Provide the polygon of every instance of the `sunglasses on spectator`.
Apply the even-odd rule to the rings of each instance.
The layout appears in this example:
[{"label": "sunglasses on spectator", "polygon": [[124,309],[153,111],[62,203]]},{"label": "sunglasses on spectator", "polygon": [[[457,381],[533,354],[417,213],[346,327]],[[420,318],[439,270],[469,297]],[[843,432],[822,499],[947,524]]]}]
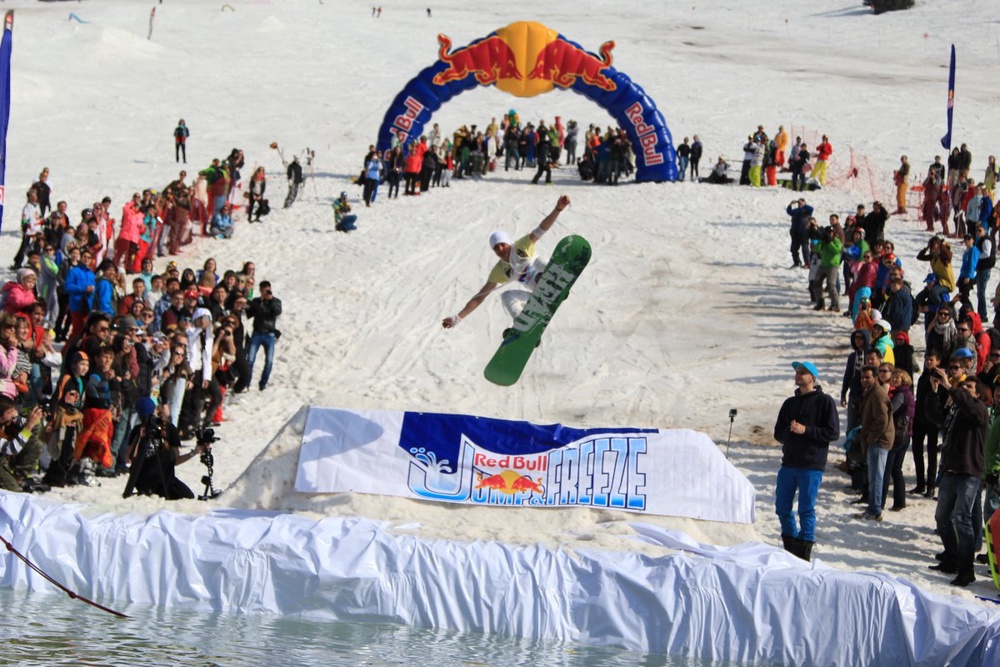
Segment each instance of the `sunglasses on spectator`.
[{"label": "sunglasses on spectator", "polygon": [[949,370],[961,370],[962,367],[959,365],[949,365]]},{"label": "sunglasses on spectator", "polygon": [[971,330],[967,327],[958,327],[957,330],[959,331],[968,332]]}]

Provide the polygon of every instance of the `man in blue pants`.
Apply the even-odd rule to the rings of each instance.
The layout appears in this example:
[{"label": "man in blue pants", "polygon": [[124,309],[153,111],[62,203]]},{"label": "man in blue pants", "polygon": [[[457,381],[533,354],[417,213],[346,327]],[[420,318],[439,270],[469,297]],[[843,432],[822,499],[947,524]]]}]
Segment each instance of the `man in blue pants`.
[{"label": "man in blue pants", "polygon": [[[832,397],[824,393],[818,383],[818,371],[812,362],[792,362],[795,373],[796,394],[787,399],[780,409],[774,429],[774,438],[782,444],[782,462],[777,477],[775,508],[781,524],[783,545],[790,553],[808,561],[815,541],[816,501],[828,455],[829,444],[840,437],[839,420],[836,403]],[[799,495],[798,512],[800,524],[797,528],[792,504],[797,490]]]},{"label": "man in blue pants", "polygon": [[276,320],[282,313],[282,307],[280,299],[274,297],[270,281],[262,281],[260,285],[260,296],[252,300],[247,310],[247,316],[254,320],[247,353],[247,360],[249,367],[249,372],[251,379],[258,350],[263,346],[265,357],[265,365],[257,387],[262,391],[266,388],[272,370],[275,350],[275,343],[280,334],[276,327]]}]

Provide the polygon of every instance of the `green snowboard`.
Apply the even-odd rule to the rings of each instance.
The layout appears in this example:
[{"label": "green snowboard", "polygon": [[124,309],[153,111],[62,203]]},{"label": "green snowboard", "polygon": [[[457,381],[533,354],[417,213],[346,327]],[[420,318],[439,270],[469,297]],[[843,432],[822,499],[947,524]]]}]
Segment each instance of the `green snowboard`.
[{"label": "green snowboard", "polygon": [[591,248],[589,242],[581,236],[573,235],[561,240],[557,245],[548,264],[539,278],[537,286],[522,311],[515,320],[512,328],[486,367],[484,374],[487,380],[497,385],[508,386],[516,383],[553,315],[567,296],[571,288],[588,263],[591,257]]}]

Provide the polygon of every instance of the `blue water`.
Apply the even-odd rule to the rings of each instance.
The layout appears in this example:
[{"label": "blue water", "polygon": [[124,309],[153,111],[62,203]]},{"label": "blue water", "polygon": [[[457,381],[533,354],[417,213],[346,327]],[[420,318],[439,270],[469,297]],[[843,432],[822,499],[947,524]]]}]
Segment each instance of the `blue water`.
[{"label": "blue water", "polygon": [[506,666],[569,667],[733,667],[732,663],[715,663],[614,649],[501,637],[415,629],[397,625],[348,622],[315,622],[275,616],[222,614],[130,606],[121,610],[131,618],[119,619],[59,593],[0,589],[0,665],[39,666],[70,665],[143,667],[169,665],[197,667],[296,666],[350,667],[423,666],[446,667]]}]

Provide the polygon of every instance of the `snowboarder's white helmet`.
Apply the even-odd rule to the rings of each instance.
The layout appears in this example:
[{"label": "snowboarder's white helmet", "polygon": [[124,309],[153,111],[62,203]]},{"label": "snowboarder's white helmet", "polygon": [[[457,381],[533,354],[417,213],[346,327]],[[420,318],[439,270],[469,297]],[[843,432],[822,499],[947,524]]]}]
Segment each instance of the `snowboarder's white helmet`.
[{"label": "snowboarder's white helmet", "polygon": [[494,248],[499,244],[504,244],[513,245],[512,239],[510,237],[505,231],[495,231],[489,235],[489,248]]}]

